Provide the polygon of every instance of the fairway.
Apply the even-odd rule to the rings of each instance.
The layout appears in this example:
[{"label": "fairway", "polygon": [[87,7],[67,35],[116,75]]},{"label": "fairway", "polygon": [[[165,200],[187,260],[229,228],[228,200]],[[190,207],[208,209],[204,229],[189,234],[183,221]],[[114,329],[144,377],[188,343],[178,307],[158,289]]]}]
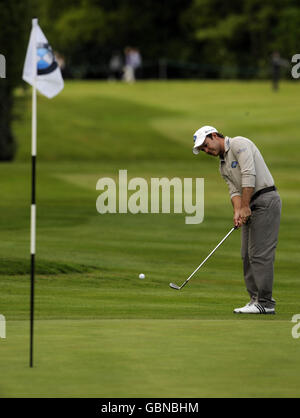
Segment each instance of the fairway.
[{"label": "fairway", "polygon": [[[284,82],[275,94],[268,82],[139,82],[133,85],[95,81],[85,82],[67,81],[63,93],[51,100],[38,96],[36,301],[35,310],[35,367],[29,370],[30,212],[30,189],[31,103],[30,92],[16,91],[14,131],[18,141],[18,154],[14,163],[0,163],[0,173],[2,181],[0,263],[0,313],[6,317],[6,339],[0,339],[0,368],[4,377],[0,384],[0,397],[298,397],[300,382],[300,339],[292,338],[292,315],[300,314],[299,285],[299,228],[300,183],[298,153],[300,149],[298,133],[299,127],[300,83]],[[169,289],[169,282],[180,284],[186,279],[232,227],[232,209],[226,185],[219,174],[217,159],[192,154],[193,132],[204,124],[214,126],[227,136],[247,136],[259,147],[273,176],[283,202],[282,217],[275,266],[274,297],[277,303],[275,316],[235,316],[231,311],[249,301],[244,286],[240,253],[240,231],[235,231],[180,292]],[[95,187],[99,178],[109,177],[117,181],[119,170],[127,170],[128,178],[141,177],[150,182],[151,178],[204,178],[205,198],[204,222],[197,225],[185,225],[185,213],[157,214],[98,214],[95,202],[100,193]],[[145,274],[145,280],[138,279],[140,272]]]}]

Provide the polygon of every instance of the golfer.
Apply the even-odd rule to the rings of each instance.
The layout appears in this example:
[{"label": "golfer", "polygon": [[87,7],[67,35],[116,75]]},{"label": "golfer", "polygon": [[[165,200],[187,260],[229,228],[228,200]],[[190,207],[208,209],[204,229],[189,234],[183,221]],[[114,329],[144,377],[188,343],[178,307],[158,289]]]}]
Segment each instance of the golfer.
[{"label": "golfer", "polygon": [[234,313],[255,314],[275,314],[275,301],[272,296],[275,250],[277,245],[281,211],[281,200],[274,184],[273,178],[259,150],[251,140],[241,136],[231,138],[225,137],[212,126],[204,126],[195,132],[193,152],[197,154],[201,151],[220,159],[220,172],[228,186],[234,213],[233,221],[235,226],[242,227],[242,244],[241,251],[243,262],[244,278],[247,290],[250,296],[250,301],[243,307],[234,309]]}]

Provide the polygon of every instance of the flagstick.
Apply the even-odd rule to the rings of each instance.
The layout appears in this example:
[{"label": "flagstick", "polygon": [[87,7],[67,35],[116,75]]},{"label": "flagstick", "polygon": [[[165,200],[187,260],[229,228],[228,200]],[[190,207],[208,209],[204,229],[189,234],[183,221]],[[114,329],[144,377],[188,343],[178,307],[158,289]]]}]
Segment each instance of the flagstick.
[{"label": "flagstick", "polygon": [[[30,246],[31,252],[31,274],[30,317],[30,367],[33,368],[33,348],[34,326],[34,296],[35,274],[36,231],[36,162],[37,126],[37,109],[36,78],[35,74],[32,90],[32,185],[31,208],[31,242]],[[36,55],[34,53],[33,61],[34,67],[36,70]]]},{"label": "flagstick", "polygon": [[30,311],[30,367],[33,367],[33,343],[34,321],[34,290],[35,268],[35,255],[36,233],[36,172],[36,88],[34,85],[32,92],[32,188],[31,211],[31,288]]},{"label": "flagstick", "polygon": [[62,90],[64,85],[61,73],[59,68],[55,62],[54,55],[52,65],[48,69],[49,71],[40,78],[44,79],[42,84],[38,83],[41,74],[38,74],[37,67],[38,58],[37,53],[37,48],[39,43],[47,48],[51,56],[52,50],[46,38],[38,24],[38,18],[32,19],[32,28],[24,65],[22,79],[32,85],[32,187],[31,210],[30,242],[31,262],[31,275],[30,298],[30,367],[33,367],[33,356],[34,318],[34,301],[35,279],[35,264],[36,242],[36,177],[37,121],[37,90],[45,96],[51,98],[58,94]]}]

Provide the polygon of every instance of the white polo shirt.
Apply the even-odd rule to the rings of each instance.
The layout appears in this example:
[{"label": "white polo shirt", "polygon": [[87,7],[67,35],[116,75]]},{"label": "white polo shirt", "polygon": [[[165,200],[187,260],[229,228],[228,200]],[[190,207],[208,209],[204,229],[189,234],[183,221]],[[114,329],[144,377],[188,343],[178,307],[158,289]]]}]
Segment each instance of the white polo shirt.
[{"label": "white polo shirt", "polygon": [[228,185],[230,196],[231,198],[237,195],[242,195],[242,187],[254,187],[254,193],[264,188],[274,185],[274,180],[260,152],[254,143],[250,140],[241,136],[239,136],[232,138],[226,136],[224,141],[225,151],[222,159],[220,156],[220,173]]}]

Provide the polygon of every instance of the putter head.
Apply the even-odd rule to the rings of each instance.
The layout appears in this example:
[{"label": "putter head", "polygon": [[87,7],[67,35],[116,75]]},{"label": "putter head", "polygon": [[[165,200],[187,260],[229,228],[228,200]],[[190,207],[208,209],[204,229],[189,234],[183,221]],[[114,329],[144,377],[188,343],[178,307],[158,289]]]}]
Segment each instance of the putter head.
[{"label": "putter head", "polygon": [[170,287],[176,290],[180,290],[180,287],[173,283],[168,284],[170,285]]}]

